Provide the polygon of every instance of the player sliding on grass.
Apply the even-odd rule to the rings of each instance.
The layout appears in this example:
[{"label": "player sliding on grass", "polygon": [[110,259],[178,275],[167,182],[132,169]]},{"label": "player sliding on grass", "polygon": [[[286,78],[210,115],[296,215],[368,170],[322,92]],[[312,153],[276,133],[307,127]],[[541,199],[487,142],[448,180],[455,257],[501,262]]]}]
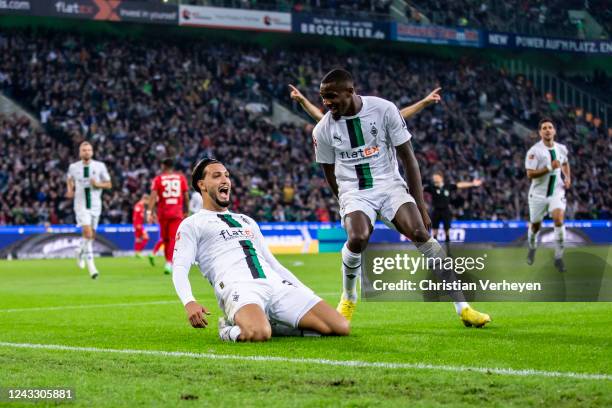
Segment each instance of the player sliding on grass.
[{"label": "player sliding on grass", "polygon": [[[325,177],[335,197],[339,199],[341,220],[349,238],[342,249],[343,291],[337,310],[348,320],[352,318],[357,299],[356,284],[361,271],[362,253],[366,247],[378,216],[393,224],[396,229],[411,240],[425,257],[435,259],[447,257],[439,242],[429,236],[428,230],[431,224],[423,195],[420,170],[410,142],[411,136],[397,107],[389,101],[376,97],[361,96],[356,94],[351,74],[343,69],[335,69],[328,73],[321,82],[320,93],[324,104],[329,110],[317,124],[313,132],[316,161],[322,165]],[[456,311],[466,326],[482,326],[490,321],[490,317],[471,308],[460,290],[448,293],[455,302]],[[449,270],[434,270],[439,279],[451,282],[458,280],[455,273]],[[397,157],[401,159],[408,181],[408,185],[399,172]]]},{"label": "player sliding on grass", "polygon": [[257,223],[248,216],[227,211],[230,204],[231,180],[225,167],[217,160],[205,158],[197,164],[192,175],[192,187],[202,195],[203,209],[182,221],[177,233],[173,261],[173,281],[177,292],[184,305],[189,321],[194,328],[206,328],[208,310],[195,301],[188,278],[191,265],[197,262],[203,275],[212,285],[220,307],[226,315],[219,322],[219,335],[223,341],[266,341],[271,337],[273,330],[270,322],[278,323],[298,329],[311,331],[324,335],[349,335],[349,324],[347,320],[304,285],[288,270],[279,263],[267,248]]}]

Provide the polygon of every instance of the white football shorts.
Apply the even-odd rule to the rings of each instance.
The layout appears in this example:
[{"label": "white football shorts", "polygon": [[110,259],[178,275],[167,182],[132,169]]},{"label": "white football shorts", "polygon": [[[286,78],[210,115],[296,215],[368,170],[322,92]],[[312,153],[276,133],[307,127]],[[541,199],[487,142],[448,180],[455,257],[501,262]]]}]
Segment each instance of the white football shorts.
[{"label": "white football shorts", "polygon": [[263,278],[246,281],[233,282],[225,284],[219,283],[215,284],[215,293],[219,304],[230,324],[234,324],[234,316],[241,308],[249,304],[258,305],[266,314],[271,321],[275,321],[296,328],[305,314],[321,301],[321,298],[309,289],[304,287],[298,287],[284,281]]},{"label": "white football shorts", "polygon": [[369,218],[372,226],[374,226],[378,215],[387,224],[393,220],[399,208],[405,203],[415,203],[415,200],[403,184],[399,183],[378,185],[370,189],[349,191],[339,197],[341,221],[344,227],[344,219],[346,215],[356,211],[363,211]]},{"label": "white football shorts", "polygon": [[77,226],[91,226],[96,231],[100,218],[100,214],[95,214],[92,210],[84,209],[75,210]]},{"label": "white football shorts", "polygon": [[530,223],[538,223],[542,221],[547,214],[552,214],[553,210],[560,209],[565,211],[566,207],[566,203],[565,194],[555,194],[549,197],[537,196],[530,194],[528,199],[529,205]]}]

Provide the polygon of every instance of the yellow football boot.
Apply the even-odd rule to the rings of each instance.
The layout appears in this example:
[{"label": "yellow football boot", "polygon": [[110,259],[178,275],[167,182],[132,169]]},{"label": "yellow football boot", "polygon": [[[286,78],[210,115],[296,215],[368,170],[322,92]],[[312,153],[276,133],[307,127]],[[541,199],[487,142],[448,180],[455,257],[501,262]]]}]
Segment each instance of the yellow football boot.
[{"label": "yellow football boot", "polygon": [[473,326],[479,328],[492,321],[488,314],[482,313],[475,310],[468,306],[468,307],[463,308],[461,312],[460,317],[465,326],[469,327]]},{"label": "yellow football boot", "polygon": [[336,310],[350,322],[353,316],[356,306],[356,302],[353,302],[343,297],[341,297],[341,299],[336,309]]}]

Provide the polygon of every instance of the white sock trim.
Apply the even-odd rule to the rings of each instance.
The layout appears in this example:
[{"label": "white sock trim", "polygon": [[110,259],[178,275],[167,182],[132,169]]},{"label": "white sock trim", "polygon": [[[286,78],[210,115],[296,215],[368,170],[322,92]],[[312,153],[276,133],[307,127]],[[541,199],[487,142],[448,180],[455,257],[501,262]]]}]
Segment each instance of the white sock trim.
[{"label": "white sock trim", "polygon": [[455,309],[457,314],[460,316],[461,314],[461,312],[464,308],[469,307],[469,303],[467,302],[454,302]]}]

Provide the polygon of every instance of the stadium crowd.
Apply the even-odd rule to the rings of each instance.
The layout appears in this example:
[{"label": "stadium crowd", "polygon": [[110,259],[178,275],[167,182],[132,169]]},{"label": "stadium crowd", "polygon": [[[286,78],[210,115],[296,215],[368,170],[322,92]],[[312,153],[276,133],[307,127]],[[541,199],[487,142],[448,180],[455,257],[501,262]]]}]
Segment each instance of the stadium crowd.
[{"label": "stadium crowd", "polygon": [[[228,164],[234,183],[234,209],[264,221],[337,221],[338,209],[313,158],[310,133],[313,125],[273,124],[264,114],[273,97],[290,105],[287,84],[294,83],[313,101],[317,101],[318,82],[328,68],[343,65],[354,73],[360,93],[384,97],[403,107],[437,86],[442,86],[444,102],[424,111],[409,123],[425,180],[435,171],[444,171],[448,182],[481,177],[486,182],[482,188],[459,191],[454,200],[457,217],[467,219],[514,219],[525,216],[528,183],[523,170],[524,153],[535,140],[525,140],[508,130],[514,117],[533,125],[541,114],[551,114],[559,124],[559,141],[570,145],[575,187],[568,193],[569,217],[598,218],[609,217],[610,189],[610,166],[604,155],[595,154],[607,150],[612,131],[583,111],[562,109],[549,95],[541,96],[527,83],[476,61],[447,61],[421,57],[405,59],[394,55],[369,54],[369,58],[349,57],[321,50],[275,50],[228,44],[157,42],[96,37],[94,41],[66,34],[50,32],[35,34],[16,31],[0,35],[0,47],[5,57],[0,62],[0,89],[36,112],[47,131],[38,130],[23,118],[4,117],[0,118],[0,224],[51,223],[74,223],[71,204],[64,196],[65,172],[70,162],[77,160],[77,143],[86,138],[94,143],[96,159],[106,162],[114,179],[114,189],[104,194],[103,222],[129,222],[132,205],[149,186],[150,181],[159,168],[159,159],[169,156],[177,158],[177,168],[188,173],[193,162],[204,155],[215,157]],[[481,119],[484,111],[494,111],[492,120]]]},{"label": "stadium crowd", "polygon": [[585,35],[583,21],[570,19],[569,10],[589,10],[593,17],[606,24],[604,2],[587,2],[580,0],[511,0],[502,2],[489,0],[413,0],[407,5],[406,12],[407,17],[413,22],[420,23],[424,21],[423,16],[426,16],[430,23],[448,26],[460,26],[529,34],[558,36],[581,37]]},{"label": "stadium crowd", "polygon": [[[508,32],[516,32],[526,34],[586,38],[585,21],[576,16],[570,17],[569,10],[586,10],[605,29],[601,38],[607,38],[612,29],[612,11],[607,0],[510,0],[504,1],[482,0],[410,0],[405,3],[405,14],[408,21],[413,23],[478,28]],[[271,10],[302,12],[310,12],[320,15],[342,18],[359,18],[375,20],[387,20],[395,18],[391,13],[392,0],[352,0],[348,1],[326,0],[188,0],[181,3],[234,8]]]}]

